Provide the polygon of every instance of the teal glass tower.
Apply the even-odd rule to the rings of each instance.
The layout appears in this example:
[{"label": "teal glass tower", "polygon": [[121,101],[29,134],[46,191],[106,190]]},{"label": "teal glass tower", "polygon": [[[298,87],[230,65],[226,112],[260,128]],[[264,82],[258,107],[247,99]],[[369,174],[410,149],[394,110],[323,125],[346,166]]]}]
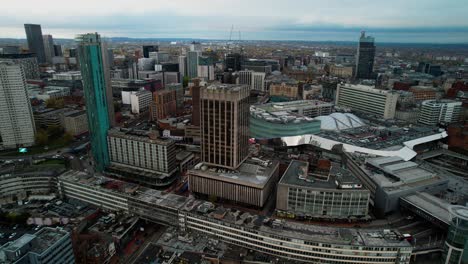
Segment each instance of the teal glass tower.
[{"label": "teal glass tower", "polygon": [[113,115],[114,113],[113,108],[112,93],[110,85],[109,70],[106,57],[107,52],[102,51],[107,50],[106,46],[101,43],[100,35],[96,33],[90,33],[77,36],[79,61],[80,63],[86,106],[91,145],[96,171],[103,171],[110,162],[108,153],[107,132],[113,124],[114,119]]},{"label": "teal glass tower", "polygon": [[441,263],[448,264],[453,264],[468,263],[468,208],[464,206],[457,205],[449,207],[450,219],[450,224],[449,229],[444,247],[443,257]]}]

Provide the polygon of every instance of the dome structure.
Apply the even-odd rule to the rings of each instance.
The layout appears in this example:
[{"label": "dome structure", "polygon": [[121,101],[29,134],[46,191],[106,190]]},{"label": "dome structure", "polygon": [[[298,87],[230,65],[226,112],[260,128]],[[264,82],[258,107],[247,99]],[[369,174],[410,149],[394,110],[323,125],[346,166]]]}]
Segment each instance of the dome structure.
[{"label": "dome structure", "polygon": [[335,131],[354,128],[365,126],[365,123],[358,117],[353,114],[349,113],[332,113],[332,114],[325,116],[320,116],[315,118],[315,120],[320,120],[321,122],[321,130],[335,130]]}]

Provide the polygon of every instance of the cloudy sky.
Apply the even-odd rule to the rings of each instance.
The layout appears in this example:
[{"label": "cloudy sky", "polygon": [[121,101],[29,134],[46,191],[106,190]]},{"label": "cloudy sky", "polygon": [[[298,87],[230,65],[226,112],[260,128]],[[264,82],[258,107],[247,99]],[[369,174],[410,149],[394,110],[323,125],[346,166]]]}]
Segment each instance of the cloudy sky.
[{"label": "cloudy sky", "polygon": [[8,0],[1,4],[2,14],[0,18],[0,37],[25,38],[23,23],[41,24],[43,33],[59,38],[71,38],[77,34],[96,31],[107,37],[203,38],[220,39],[227,39],[232,25],[234,25],[233,39],[239,39],[239,29],[241,33],[241,39],[289,40],[356,40],[360,30],[365,30],[375,37],[377,42],[405,42],[468,43],[468,0],[282,0],[103,0]]}]

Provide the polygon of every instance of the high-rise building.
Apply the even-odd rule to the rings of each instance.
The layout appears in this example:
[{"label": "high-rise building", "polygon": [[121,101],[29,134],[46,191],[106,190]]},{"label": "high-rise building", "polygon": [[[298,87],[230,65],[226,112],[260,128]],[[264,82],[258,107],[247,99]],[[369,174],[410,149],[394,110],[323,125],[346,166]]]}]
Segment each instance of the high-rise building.
[{"label": "high-rise building", "polygon": [[201,56],[201,52],[197,51],[190,51],[186,54],[188,54],[187,59],[187,75],[189,78],[193,78],[198,77],[198,73],[199,57]]},{"label": "high-rise building", "polygon": [[185,56],[179,56],[178,58],[179,68],[179,72],[182,78],[187,75],[187,57]]},{"label": "high-rise building", "polygon": [[241,54],[237,53],[235,53],[225,54],[224,69],[226,72],[233,71],[231,72],[240,71],[241,69],[242,62],[242,58]]},{"label": "high-rise building", "polygon": [[52,64],[52,59],[55,55],[53,39],[52,35],[43,35],[43,42],[45,55],[46,61],[47,63]]},{"label": "high-rise building", "polygon": [[46,58],[43,40],[41,26],[36,24],[26,24],[24,25],[27,38],[28,46],[30,52],[35,54],[37,57],[38,63],[44,63],[46,62]]},{"label": "high-rise building", "polygon": [[144,45],[143,48],[143,57],[145,58],[149,58],[149,53],[152,52],[157,52],[159,51],[159,47],[156,45]]},{"label": "high-rise building", "polygon": [[373,68],[376,48],[374,42],[374,38],[370,36],[366,36],[364,31],[362,31],[358,46],[356,66],[355,77],[361,79],[371,79],[373,74]]},{"label": "high-rise building", "polygon": [[0,149],[27,146],[31,146],[34,144],[35,136],[35,125],[30,101],[27,93],[25,73],[22,66],[9,62],[0,62],[0,145]]},{"label": "high-rise building", "polygon": [[232,169],[236,169],[248,156],[249,125],[250,111],[249,100],[250,90],[247,85],[214,84],[200,90],[202,147],[202,161],[208,164]]},{"label": "high-rise building", "polygon": [[418,122],[424,124],[433,126],[438,124],[443,123],[447,124],[457,122],[460,120],[462,109],[462,101],[446,100],[426,100],[428,101],[423,101],[420,112]]},{"label": "high-rise building", "polygon": [[190,45],[190,51],[193,51],[202,52],[202,47],[201,43],[197,42],[192,42]]},{"label": "high-rise building", "polygon": [[192,102],[192,125],[195,126],[200,126],[200,92],[201,88],[200,85],[200,80],[198,79],[194,79],[194,84],[191,88]]},{"label": "high-rise building", "polygon": [[57,44],[52,45],[54,46],[54,56],[61,57],[63,56],[62,46]]},{"label": "high-rise building", "polygon": [[177,98],[175,90],[160,90],[153,93],[153,101],[150,107],[150,116],[152,121],[166,118],[174,115],[177,111]]},{"label": "high-rise building", "polygon": [[336,97],[336,106],[347,108],[350,108],[351,110],[383,117],[385,119],[393,119],[395,115],[396,106],[399,94],[391,91],[379,90],[369,86],[359,85],[340,84],[337,88]]},{"label": "high-rise building", "polygon": [[11,62],[19,65],[22,66],[25,74],[25,78],[28,80],[33,79],[39,79],[40,77],[38,62],[36,55],[35,55],[31,53],[24,53],[22,54],[0,54],[0,61],[2,61]]},{"label": "high-rise building", "polygon": [[442,258],[444,261],[440,263],[450,264],[468,263],[468,250],[466,251],[468,245],[467,240],[468,242],[468,208],[464,206],[456,205],[449,208],[450,218],[450,224],[449,229],[444,247],[444,250]]},{"label": "high-rise building", "polygon": [[107,48],[101,42],[100,35],[96,33],[88,33],[90,34],[79,35],[76,39],[78,43],[78,51],[80,62],[82,79],[88,118],[88,122],[91,140],[92,151],[97,171],[102,171],[109,163],[109,158],[107,148],[107,131],[113,123],[114,119],[114,114],[111,85],[109,75],[109,69],[106,64]]}]

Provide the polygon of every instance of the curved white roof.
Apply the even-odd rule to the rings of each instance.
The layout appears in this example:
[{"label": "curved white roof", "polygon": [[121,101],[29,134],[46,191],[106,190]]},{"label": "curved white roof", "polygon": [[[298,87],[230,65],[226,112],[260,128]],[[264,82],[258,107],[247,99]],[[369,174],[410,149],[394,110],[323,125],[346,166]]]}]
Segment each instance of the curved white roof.
[{"label": "curved white roof", "polygon": [[365,125],[358,117],[353,114],[349,113],[332,113],[332,114],[325,116],[320,116],[315,118],[315,120],[320,120],[321,122],[321,129],[324,130],[338,130],[354,128],[358,127],[365,126]]}]

